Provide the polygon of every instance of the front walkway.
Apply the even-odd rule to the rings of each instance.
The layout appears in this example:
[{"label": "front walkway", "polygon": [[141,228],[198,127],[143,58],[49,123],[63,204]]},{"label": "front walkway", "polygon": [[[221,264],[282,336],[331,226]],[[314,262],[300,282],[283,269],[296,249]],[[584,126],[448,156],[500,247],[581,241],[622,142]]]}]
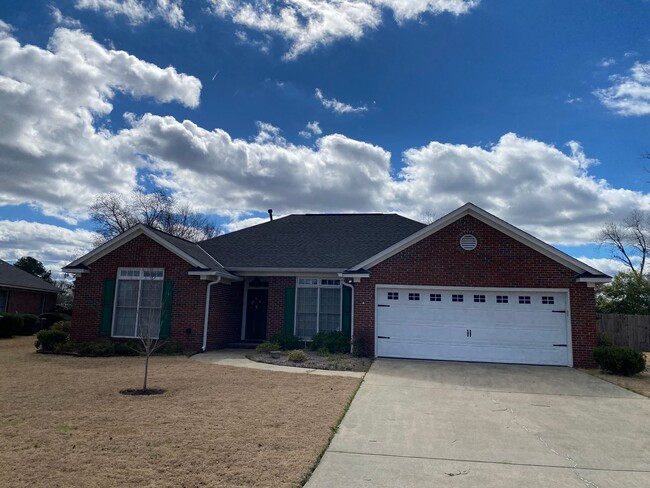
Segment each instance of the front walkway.
[{"label": "front walkway", "polygon": [[300,374],[308,374],[326,376],[342,376],[347,377],[364,378],[365,372],[325,370],[296,367],[291,367],[268,364],[249,360],[246,356],[252,350],[242,349],[223,349],[215,351],[210,351],[203,353],[197,354],[191,357],[194,360],[205,363],[254,369]]}]

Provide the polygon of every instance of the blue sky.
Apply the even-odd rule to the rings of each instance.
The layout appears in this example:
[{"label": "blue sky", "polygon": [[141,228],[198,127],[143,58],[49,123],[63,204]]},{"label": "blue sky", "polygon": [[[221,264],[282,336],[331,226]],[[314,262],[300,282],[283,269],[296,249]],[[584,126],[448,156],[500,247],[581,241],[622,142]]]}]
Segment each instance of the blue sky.
[{"label": "blue sky", "polygon": [[649,1],[369,0],[295,0],[277,3],[259,0],[54,0],[50,2],[3,2],[0,6],[0,160],[0,259],[12,261],[25,254],[35,255],[55,270],[89,248],[93,236],[86,209],[98,192],[127,193],[138,185],[159,185],[209,215],[229,231],[259,221],[270,206],[278,216],[294,212],[395,211],[416,219],[428,214],[442,216],[468,200],[609,273],[616,269],[607,252],[595,246],[595,235],[603,222],[621,220],[632,208],[650,209],[648,161],[642,158],[650,149],[650,5]]}]

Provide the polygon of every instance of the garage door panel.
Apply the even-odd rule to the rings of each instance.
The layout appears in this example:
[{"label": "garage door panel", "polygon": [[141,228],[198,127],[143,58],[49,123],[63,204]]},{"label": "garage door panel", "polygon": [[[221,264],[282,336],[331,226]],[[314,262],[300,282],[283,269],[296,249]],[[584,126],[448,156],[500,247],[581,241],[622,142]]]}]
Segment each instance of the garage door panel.
[{"label": "garage door panel", "polygon": [[[385,289],[378,289],[377,328],[377,352],[378,356],[473,361],[568,365],[566,297],[565,292],[533,292],[526,290],[463,290]],[[463,301],[453,301],[453,295],[463,295]],[[430,301],[430,294],[434,294],[441,301]],[[408,300],[410,296],[420,300]]]}]

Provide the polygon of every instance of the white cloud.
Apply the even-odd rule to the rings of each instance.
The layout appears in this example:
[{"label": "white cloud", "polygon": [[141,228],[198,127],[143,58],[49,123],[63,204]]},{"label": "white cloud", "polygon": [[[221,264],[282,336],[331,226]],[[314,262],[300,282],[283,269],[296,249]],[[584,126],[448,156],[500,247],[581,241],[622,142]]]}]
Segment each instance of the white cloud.
[{"label": "white cloud", "polygon": [[60,268],[92,249],[93,240],[97,237],[95,233],[81,229],[72,230],[52,225],[25,221],[0,220],[0,259],[12,264],[22,256],[31,256],[41,261],[47,268],[59,272]]},{"label": "white cloud", "polygon": [[320,127],[319,122],[315,121],[311,121],[313,122],[308,122],[305,128],[299,132],[300,136],[306,139],[311,139],[312,136],[317,136],[322,134],[322,130]]},{"label": "white cloud", "polygon": [[174,28],[192,30],[193,28],[187,22],[184,16],[184,11],[182,6],[183,0],[76,0],[75,8],[91,10],[98,12],[102,12],[111,17],[122,15],[126,17],[130,23],[136,25],[151,21],[155,19],[161,19]]},{"label": "white cloud", "polygon": [[623,75],[613,76],[611,79],[613,83],[611,87],[597,90],[595,94],[606,107],[619,114],[625,116],[635,116],[650,115],[650,62],[642,63],[636,62],[627,75]]},{"label": "white cloud", "polygon": [[577,257],[577,259],[594,268],[608,275],[613,276],[620,272],[629,270],[623,263],[615,259],[609,258],[592,258],[581,256]]},{"label": "white cloud", "polygon": [[598,229],[605,221],[622,219],[634,207],[650,209],[650,195],[639,192],[613,188],[604,180],[596,179],[589,174],[589,167],[597,162],[585,156],[579,144],[572,142],[568,144],[569,152],[565,153],[553,146],[539,141],[523,138],[511,133],[505,135],[495,144],[488,148],[432,142],[426,146],[405,151],[404,158],[406,165],[400,173],[400,179],[393,183],[395,198],[393,205],[403,213],[416,217],[429,209],[443,214],[469,201],[476,204],[548,242],[571,245],[593,242]]},{"label": "white cloud", "polygon": [[0,179],[0,205],[30,204],[40,209],[47,215],[58,216],[72,222],[85,215],[86,208],[96,193],[108,191],[127,192],[134,186],[138,168],[143,162],[134,155],[136,149],[122,145],[119,137],[100,127],[101,118],[112,111],[112,98],[117,91],[136,97],[151,97],[160,102],[176,101],[190,107],[198,106],[201,84],[197,78],[178,73],[171,67],[163,69],[121,51],[106,49],[85,33],[61,28],[56,30],[45,49],[30,45],[21,46],[5,24],[0,31],[0,167],[13,177]]},{"label": "white cloud", "polygon": [[56,7],[50,4],[50,12],[56,24],[62,26],[67,27],[78,28],[81,24],[79,20],[66,16]]},{"label": "white cloud", "polygon": [[294,59],[318,46],[326,45],[343,38],[359,39],[369,30],[375,29],[381,25],[384,9],[392,11],[394,18],[399,22],[415,19],[427,13],[435,15],[445,13],[458,15],[467,13],[478,4],[480,0],[286,0],[282,1],[262,0],[208,0],[214,13],[221,17],[230,19],[235,23],[249,29],[279,35],[290,43],[289,51],[284,55],[285,59]]},{"label": "white cloud", "polygon": [[569,94],[567,97],[567,100],[566,98],[565,103],[570,104],[575,104],[580,103],[584,100],[580,97],[573,97]]},{"label": "white cloud", "polygon": [[[239,230],[256,225],[264,223],[269,222],[269,217],[251,217],[249,218],[239,219],[235,219],[231,221],[224,226],[224,230],[227,232],[231,232]],[[274,219],[277,219],[283,217],[283,215],[274,215]]]},{"label": "white cloud", "polygon": [[604,68],[612,66],[616,64],[618,62],[613,58],[602,58],[598,64],[600,67],[604,67]]},{"label": "white cloud", "polygon": [[338,114],[347,114],[362,113],[367,111],[369,109],[364,105],[358,106],[354,106],[341,102],[334,98],[329,99],[324,96],[319,88],[316,88],[315,93],[316,98],[319,100],[324,107],[329,109]]}]

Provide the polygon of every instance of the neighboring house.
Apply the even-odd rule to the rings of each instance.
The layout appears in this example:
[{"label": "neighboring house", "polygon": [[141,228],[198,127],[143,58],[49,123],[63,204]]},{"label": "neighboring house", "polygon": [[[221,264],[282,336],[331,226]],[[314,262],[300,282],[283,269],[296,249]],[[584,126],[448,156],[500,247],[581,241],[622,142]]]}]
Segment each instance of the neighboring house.
[{"label": "neighboring house", "polygon": [[354,340],[363,340],[372,356],[575,366],[589,366],[596,339],[594,284],[608,282],[611,278],[469,203],[427,226],[395,214],[347,214],[291,215],[194,244],[139,224],[65,267],[64,271],[77,274],[72,332],[76,340],[94,340],[100,337],[127,338],[136,336],[136,324],[160,324],[160,337],[169,337],[194,350],[216,349],[241,340],[258,341],[284,330],[308,340],[317,332],[342,330]]},{"label": "neighboring house", "polygon": [[0,312],[31,314],[38,315],[42,313],[49,312],[55,307],[57,295],[60,290],[53,285],[0,259]]}]

